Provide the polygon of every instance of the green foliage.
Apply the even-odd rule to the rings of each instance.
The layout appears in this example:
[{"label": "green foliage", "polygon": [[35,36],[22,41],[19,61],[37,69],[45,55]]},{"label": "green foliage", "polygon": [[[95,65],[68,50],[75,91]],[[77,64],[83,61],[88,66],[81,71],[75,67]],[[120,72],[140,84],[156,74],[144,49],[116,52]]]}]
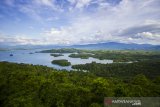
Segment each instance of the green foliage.
[{"label": "green foliage", "polygon": [[[58,71],[54,69],[47,67],[43,66],[39,66],[24,64],[19,64],[4,62],[0,62],[0,107],[103,107],[103,103],[104,97],[110,97],[114,96],[121,97],[125,96],[130,97],[140,97],[149,96],[160,97],[160,85],[159,80],[160,80],[158,75],[153,79],[151,79],[146,76],[142,74],[139,74],[127,81],[119,78],[102,77],[98,76],[91,72],[71,71],[70,72],[64,71]],[[157,69],[152,69],[155,70]]]},{"label": "green foliage", "polygon": [[72,68],[82,70],[86,70],[92,73],[93,73],[98,76],[105,77],[111,77],[124,78],[129,79],[135,76],[136,75],[140,74],[144,74],[146,76],[150,78],[154,78],[160,75],[160,71],[159,73],[160,67],[160,61],[156,61],[150,60],[151,61],[146,61],[130,63],[121,63],[105,64],[95,63],[95,62],[84,64],[77,65],[73,65]]},{"label": "green foliage", "polygon": [[102,50],[98,50],[100,51],[93,51],[91,52],[95,55],[92,55],[92,57],[100,59],[111,59],[115,62],[124,62],[135,61],[139,61],[152,60],[156,60],[160,59],[160,52],[154,51],[139,51],[123,50],[124,51],[118,50],[113,50],[115,51],[107,50],[109,51]]},{"label": "green foliage", "polygon": [[53,59],[52,64],[56,64],[62,66],[67,66],[71,65],[70,61],[69,63],[68,60],[64,59],[59,59],[61,60],[54,60]]}]

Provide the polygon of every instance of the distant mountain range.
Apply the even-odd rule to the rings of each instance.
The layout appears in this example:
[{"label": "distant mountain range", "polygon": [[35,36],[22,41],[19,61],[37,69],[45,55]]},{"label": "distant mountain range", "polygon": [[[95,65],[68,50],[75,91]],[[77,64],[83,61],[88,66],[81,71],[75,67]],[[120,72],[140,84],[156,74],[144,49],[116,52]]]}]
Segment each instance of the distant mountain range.
[{"label": "distant mountain range", "polygon": [[26,45],[10,46],[2,46],[1,44],[0,49],[1,50],[2,50],[19,49],[17,50],[25,49],[45,49],[60,48],[71,48],[86,49],[97,49],[95,50],[99,49],[114,50],[160,50],[160,45],[143,44],[133,44],[135,43],[128,44],[122,43],[112,42],[109,42],[105,43],[100,43],[94,44],[78,45],[64,46],[48,45]]},{"label": "distant mountain range", "polygon": [[69,47],[75,48],[90,49],[100,49],[115,50],[160,50],[160,45],[143,44],[133,44],[135,43],[129,44],[121,43],[113,42],[110,42],[106,43],[102,43],[94,44],[80,45],[74,45]]}]

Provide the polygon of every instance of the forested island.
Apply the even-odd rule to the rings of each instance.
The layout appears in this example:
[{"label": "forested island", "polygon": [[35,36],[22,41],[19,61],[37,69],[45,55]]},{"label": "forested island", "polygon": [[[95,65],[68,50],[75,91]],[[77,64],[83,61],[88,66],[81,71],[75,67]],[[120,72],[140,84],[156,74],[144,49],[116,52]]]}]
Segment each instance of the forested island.
[{"label": "forested island", "polygon": [[[51,68],[43,66],[39,66],[26,64],[20,64],[4,62],[0,62],[0,106],[3,107],[61,107],[65,106],[78,107],[104,107],[103,103],[104,97],[113,97],[111,96],[120,97],[160,97],[160,79],[159,70],[160,70],[159,66],[160,62],[149,63],[148,62],[144,63],[139,63],[127,66],[125,65],[100,65],[96,66],[96,63],[92,63],[92,65],[87,65],[90,72],[74,71],[61,71]],[[98,67],[102,68],[106,66],[106,71],[98,71]],[[128,79],[120,77],[128,77]],[[108,73],[106,72],[108,68]],[[135,70],[133,73],[133,69]]]},{"label": "forested island", "polygon": [[[70,48],[63,48],[62,49],[58,49],[44,50],[39,52],[44,53],[72,53],[72,54],[68,56],[74,58],[79,58],[86,59],[90,57],[97,58],[101,60],[106,59],[113,60],[115,62],[127,62],[131,61],[133,62],[137,61],[154,60],[160,60],[160,51],[151,51],[135,50],[86,50]],[[78,54],[75,54],[76,53]]]},{"label": "forested island", "polygon": [[0,47],[0,51],[7,51],[7,49],[1,49]]},{"label": "forested island", "polygon": [[92,56],[91,54],[83,53],[80,53],[76,54],[70,54],[69,57],[76,58],[87,59]]},{"label": "forested island", "polygon": [[62,54],[58,54],[54,53],[53,55],[53,53],[49,55],[56,57],[63,56],[65,55]]},{"label": "forested island", "polygon": [[67,66],[71,65],[70,61],[69,63],[68,60],[64,59],[59,59],[61,60],[54,60],[53,59],[52,64],[56,64],[62,66]]},{"label": "forested island", "polygon": [[61,49],[57,49],[43,50],[39,52],[41,53],[73,53],[79,51],[78,49],[70,48],[59,48]]}]

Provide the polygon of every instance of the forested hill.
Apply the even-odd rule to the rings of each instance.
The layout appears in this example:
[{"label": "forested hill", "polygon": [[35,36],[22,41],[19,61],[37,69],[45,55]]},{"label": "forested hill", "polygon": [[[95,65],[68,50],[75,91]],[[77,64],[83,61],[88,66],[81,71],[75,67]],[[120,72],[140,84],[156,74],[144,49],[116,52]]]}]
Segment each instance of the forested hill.
[{"label": "forested hill", "polygon": [[113,96],[120,97],[138,97],[142,96],[144,97],[149,96],[160,97],[160,76],[158,75],[151,79],[142,74],[137,74],[127,81],[116,77],[99,76],[93,72],[69,71],[71,72],[63,71],[58,71],[48,67],[31,65],[25,64],[19,64],[4,62],[0,62],[0,107],[103,107],[103,103],[104,97],[109,97]]}]

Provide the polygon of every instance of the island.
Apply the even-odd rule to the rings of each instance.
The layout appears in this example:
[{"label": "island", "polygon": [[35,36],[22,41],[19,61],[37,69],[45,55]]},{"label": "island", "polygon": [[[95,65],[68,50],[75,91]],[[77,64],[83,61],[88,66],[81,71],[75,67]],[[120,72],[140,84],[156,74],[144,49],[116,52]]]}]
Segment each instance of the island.
[{"label": "island", "polygon": [[44,50],[40,52],[43,53],[61,53],[59,54],[66,53],[72,53],[68,56],[74,58],[88,59],[89,57],[96,58],[100,60],[108,59],[110,60],[114,60],[112,61],[116,63],[119,62],[134,62],[148,60],[152,60],[152,59],[156,60],[160,60],[160,52],[158,51],[153,51],[137,50],[86,50],[78,49],[70,48],[72,49],[63,48],[62,49],[58,49]]},{"label": "island", "polygon": [[28,53],[31,54],[35,54],[32,52]]},{"label": "island", "polygon": [[61,49],[57,49],[43,50],[39,52],[41,53],[74,53],[80,51],[78,49],[70,48],[62,48]]},{"label": "island", "polygon": [[6,49],[0,48],[0,51],[8,51],[8,49]]},{"label": "island", "polygon": [[54,64],[62,66],[70,66],[71,64],[72,63],[68,62],[69,61],[65,59],[62,59],[58,60],[54,60],[53,59],[52,64]]},{"label": "island", "polygon": [[13,54],[10,54],[10,56],[13,56]]},{"label": "island", "polygon": [[92,57],[92,55],[87,53],[79,53],[77,54],[70,54],[69,57],[75,58],[88,59],[90,57]]},{"label": "island", "polygon": [[50,55],[55,57],[64,56],[63,54],[59,54],[53,53],[55,54],[50,54]]}]

